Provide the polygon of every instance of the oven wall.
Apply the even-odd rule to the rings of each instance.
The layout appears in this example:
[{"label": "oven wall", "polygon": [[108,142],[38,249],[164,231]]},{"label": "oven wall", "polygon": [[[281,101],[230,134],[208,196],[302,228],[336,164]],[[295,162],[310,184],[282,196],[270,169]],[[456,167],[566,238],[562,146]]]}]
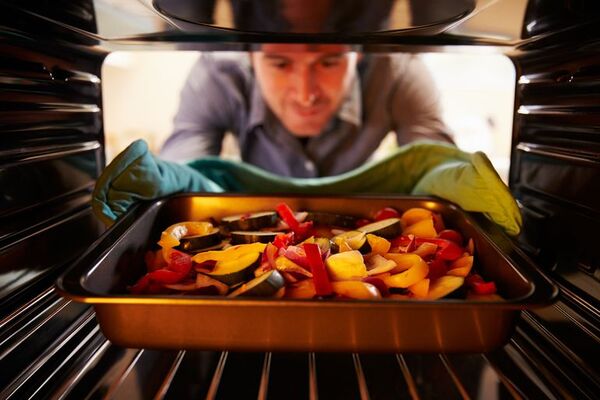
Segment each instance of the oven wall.
[{"label": "oven wall", "polygon": [[[516,49],[512,56],[518,69],[510,178],[511,189],[523,206],[524,230],[519,240],[521,246],[559,286],[561,290],[558,302],[551,307],[524,313],[515,341],[521,348],[521,353],[548,383],[554,392],[562,395],[577,394],[574,398],[593,398],[599,391],[598,381],[599,361],[597,349],[600,338],[600,253],[599,249],[600,203],[600,86],[600,31],[596,22],[572,28],[573,16],[567,8],[555,7],[537,15],[529,13],[524,25],[532,28],[522,35],[530,40]],[[593,11],[598,15],[597,5]]]},{"label": "oven wall", "polygon": [[[91,213],[89,205],[91,189],[103,165],[103,138],[101,112],[101,90],[99,69],[105,54],[89,49],[94,41],[68,32],[0,4],[0,365],[0,398],[27,398],[35,392],[47,392],[74,368],[76,359],[86,355],[76,352],[79,345],[93,339],[93,332],[99,330],[89,307],[64,300],[54,292],[53,287],[56,278],[81,251],[91,245],[103,230]],[[64,18],[77,25],[88,28],[95,23],[93,8],[71,5],[64,8]]]}]

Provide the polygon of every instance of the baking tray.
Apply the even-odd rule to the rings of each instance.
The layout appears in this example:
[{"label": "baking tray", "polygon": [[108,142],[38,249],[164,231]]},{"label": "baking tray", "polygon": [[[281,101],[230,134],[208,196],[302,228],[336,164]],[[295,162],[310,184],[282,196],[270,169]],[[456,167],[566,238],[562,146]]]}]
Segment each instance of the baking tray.
[{"label": "baking tray", "polygon": [[[509,339],[520,310],[548,305],[556,298],[558,289],[512,242],[499,228],[479,214],[470,214],[447,202],[432,198],[414,197],[367,196],[204,195],[189,194],[174,196],[137,206],[114,225],[75,262],[56,284],[60,294],[75,301],[92,304],[104,336],[117,345],[139,348],[277,351],[426,352],[486,352],[501,346]],[[339,300],[259,299],[172,295],[130,295],[125,289],[145,273],[144,255],[157,241],[163,229],[178,221],[219,218],[233,214],[270,210],[283,200],[295,210],[309,210],[366,216],[383,207],[390,206],[403,210],[413,207],[423,207],[442,214],[447,227],[456,229],[475,242],[475,267],[485,279],[494,280],[504,301],[479,301],[459,299],[424,300]]]}]

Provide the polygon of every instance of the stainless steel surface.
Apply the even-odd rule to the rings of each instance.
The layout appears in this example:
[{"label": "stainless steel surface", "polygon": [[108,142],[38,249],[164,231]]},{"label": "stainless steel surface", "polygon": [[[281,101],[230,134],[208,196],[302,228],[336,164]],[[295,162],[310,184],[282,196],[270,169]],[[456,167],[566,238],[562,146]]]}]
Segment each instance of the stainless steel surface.
[{"label": "stainless steel surface", "polygon": [[[97,333],[97,326],[81,338],[75,334],[68,334],[56,341],[47,354],[61,355],[74,343],[71,354],[84,353],[90,356],[77,361],[78,368],[68,368],[73,359],[62,357],[54,372],[63,383],[50,389],[49,382],[38,385],[30,392],[26,386],[36,375],[27,370],[10,386],[13,390],[3,392],[3,398],[22,398],[28,393],[35,398],[48,397],[69,399],[92,398],[140,399],[150,398],[165,399],[199,398],[214,399],[229,399],[233,393],[240,393],[234,398],[299,399],[399,399],[422,399],[442,397],[446,399],[485,398],[559,398],[567,389],[555,390],[556,383],[533,372],[531,361],[522,358],[525,334],[520,326],[516,335],[507,346],[488,355],[474,354],[396,354],[252,353],[192,351],[160,352],[149,350],[124,349],[109,342]],[[90,324],[91,313],[85,312],[77,325],[83,328]],[[33,368],[41,371],[50,360],[48,356],[42,356]],[[1,361],[22,350],[25,343],[13,349]],[[519,364],[519,368],[505,368],[507,359]],[[7,324],[12,328],[20,323],[14,318]],[[28,327],[32,335],[44,329]],[[65,368],[73,373],[64,375]]]}]

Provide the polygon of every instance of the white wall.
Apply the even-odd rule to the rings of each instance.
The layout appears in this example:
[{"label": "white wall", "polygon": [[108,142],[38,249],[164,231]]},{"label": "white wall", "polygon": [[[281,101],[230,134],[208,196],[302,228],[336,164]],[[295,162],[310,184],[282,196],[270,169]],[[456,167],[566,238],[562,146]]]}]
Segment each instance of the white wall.
[{"label": "white wall", "polygon": [[173,52],[152,51],[154,52],[113,52],[107,58],[102,69],[104,117],[107,159],[111,159],[135,139],[144,138],[148,143],[152,151],[157,152],[166,138],[172,131],[172,121],[179,104],[179,93],[191,67],[198,57],[198,53],[181,51]]},{"label": "white wall", "polygon": [[508,176],[514,103],[515,69],[510,60],[505,56],[488,54],[459,54],[437,53],[423,55],[424,61],[430,70],[440,92],[445,121],[453,131],[458,147],[466,151],[482,151],[486,153],[505,182]]}]

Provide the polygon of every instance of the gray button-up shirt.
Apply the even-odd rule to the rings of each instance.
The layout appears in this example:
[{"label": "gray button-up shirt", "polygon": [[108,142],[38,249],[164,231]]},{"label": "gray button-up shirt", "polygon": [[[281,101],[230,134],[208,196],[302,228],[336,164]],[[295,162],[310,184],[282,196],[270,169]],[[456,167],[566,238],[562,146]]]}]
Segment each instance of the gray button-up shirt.
[{"label": "gray button-up shirt", "polygon": [[369,159],[389,132],[394,131],[399,145],[419,139],[452,141],[441,118],[437,93],[423,63],[415,56],[407,54],[381,55],[366,55],[359,66],[358,74],[338,112],[322,133],[303,142],[288,131],[270,110],[264,101],[252,71],[248,53],[205,53],[193,67],[181,93],[181,103],[174,120],[174,132],[167,140],[160,153],[161,158],[183,163],[207,155],[220,155],[224,133],[231,132],[238,140],[242,160],[279,175],[303,178],[336,175],[356,168]]}]

